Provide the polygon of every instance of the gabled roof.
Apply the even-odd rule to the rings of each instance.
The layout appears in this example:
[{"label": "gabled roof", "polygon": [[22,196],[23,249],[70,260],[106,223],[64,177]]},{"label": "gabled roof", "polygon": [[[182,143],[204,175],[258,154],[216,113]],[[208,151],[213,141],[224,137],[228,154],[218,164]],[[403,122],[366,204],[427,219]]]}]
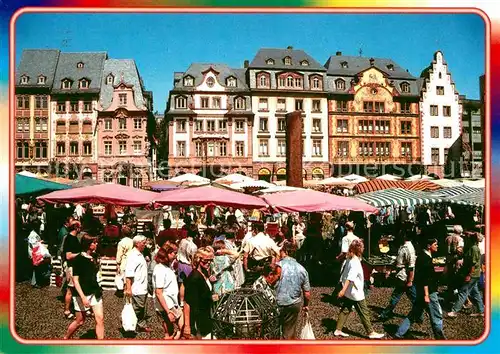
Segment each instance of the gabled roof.
[{"label": "gabled roof", "polygon": [[[134,94],[135,105],[140,109],[146,109],[142,88],[137,67],[135,61],[132,59],[107,59],[104,63],[100,96],[100,102],[103,109],[107,109],[111,104],[113,95],[114,87],[122,83],[128,86],[132,86]],[[107,78],[110,74],[114,77],[112,85],[107,84]]]},{"label": "gabled roof", "polygon": [[[262,68],[263,69],[288,70],[313,71],[325,71],[324,67],[312,57],[302,50],[294,49],[262,48],[257,53],[249,65],[249,68],[254,69]],[[288,56],[292,58],[292,65],[284,65],[283,59]],[[268,64],[265,62],[269,59],[274,59],[274,64]],[[300,64],[306,59],[309,64],[307,67]]]},{"label": "gabled roof", "polygon": [[[223,86],[229,91],[247,91],[248,89],[245,78],[245,69],[233,69],[223,63],[192,63],[189,67],[187,71],[181,74],[177,72],[175,74],[175,78],[180,80],[174,85],[174,90],[195,90],[196,87],[201,84],[204,77],[204,72],[211,69],[218,73],[217,78],[218,83]],[[237,87],[227,87],[226,79],[231,76],[235,77],[237,80]],[[184,86],[184,79],[186,76],[190,76],[194,78],[194,86]]]},{"label": "gabled roof", "polygon": [[[107,59],[107,52],[82,52],[80,53],[60,53],[59,60],[55,75],[53,89],[53,93],[70,93],[93,92],[99,92],[101,84],[101,79],[105,60]],[[81,78],[86,78],[91,81],[88,89],[79,89],[77,83]],[[66,78],[70,79],[74,82],[71,89],[61,89],[61,80]],[[84,62],[84,68],[77,68],[77,63]]]},{"label": "gabled roof", "polygon": [[[373,58],[354,56],[335,55],[330,57],[324,65],[327,70],[327,75],[344,76],[354,76],[363,71],[371,67],[370,59],[373,59],[373,66],[387,74],[389,78],[410,79],[414,79],[416,78],[391,59],[385,58]],[[341,64],[342,62],[346,62],[348,67],[344,69]],[[392,66],[394,70],[389,70],[388,66]]]},{"label": "gabled roof", "polygon": [[[16,81],[15,83],[16,87],[36,87],[51,88],[53,83],[56,69],[60,54],[60,50],[50,49],[30,49],[28,50],[23,50],[20,63],[17,69],[16,76]],[[26,75],[30,78],[28,84],[20,84],[20,79],[22,75]],[[38,84],[38,78],[41,74],[46,77],[45,84]]]}]

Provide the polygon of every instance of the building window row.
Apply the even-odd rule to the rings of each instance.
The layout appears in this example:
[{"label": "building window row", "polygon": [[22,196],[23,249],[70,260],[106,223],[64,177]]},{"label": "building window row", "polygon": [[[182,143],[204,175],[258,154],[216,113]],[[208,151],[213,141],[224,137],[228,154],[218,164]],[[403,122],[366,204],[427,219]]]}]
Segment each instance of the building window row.
[{"label": "building window row", "polygon": [[390,134],[390,121],[388,120],[359,120],[358,123],[358,132],[366,134],[366,133],[373,134],[371,133],[378,134]]},{"label": "building window row", "polygon": [[390,156],[390,152],[391,142],[359,142],[358,147],[358,156],[371,157],[375,156],[379,157],[386,156],[386,157]]},{"label": "building window row", "polygon": [[91,113],[92,111],[92,102],[88,101],[83,101],[81,107],[79,103],[80,102],[73,101],[69,102],[69,106],[68,108],[67,102],[60,102],[60,101],[56,103],[56,112],[59,113],[68,113],[66,112],[75,113]]},{"label": "building window row", "polygon": [[[125,155],[129,154],[128,145],[129,145],[128,141],[124,140],[119,140],[117,143],[118,150],[117,151],[118,155]],[[132,140],[132,151],[134,155],[141,155],[142,153],[142,141],[138,140],[134,140],[133,142]],[[112,141],[105,141],[104,144],[104,155],[113,155],[113,145],[114,145]]]},{"label": "building window row", "polygon": [[[443,127],[443,138],[449,139],[452,138],[452,128],[450,127]],[[435,126],[431,126],[431,138],[439,138],[440,136],[439,131],[439,127]]]},{"label": "building window row", "polygon": [[[451,106],[444,105],[442,108],[442,115],[445,117],[451,117]],[[430,115],[433,116],[438,116],[439,114],[439,106],[437,105],[430,105]]]}]

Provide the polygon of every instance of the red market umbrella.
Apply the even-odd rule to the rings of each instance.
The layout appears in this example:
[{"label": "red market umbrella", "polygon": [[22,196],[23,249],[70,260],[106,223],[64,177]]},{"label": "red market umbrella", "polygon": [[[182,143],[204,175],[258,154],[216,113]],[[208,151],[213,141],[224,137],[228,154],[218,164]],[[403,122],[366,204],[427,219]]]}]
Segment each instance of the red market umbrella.
[{"label": "red market umbrella", "polygon": [[305,189],[301,190],[269,194],[260,197],[270,206],[278,211],[287,212],[318,212],[338,210],[342,210],[361,211],[371,213],[375,213],[378,209],[366,203],[354,198],[344,197],[312,190]]},{"label": "red market umbrella", "polygon": [[261,199],[257,197],[225,189],[208,186],[199,187],[161,192],[154,201],[159,204],[163,205],[182,206],[195,206],[216,205],[225,207],[229,207],[249,209],[258,209],[267,207],[266,203]]},{"label": "red market umbrella", "polygon": [[143,206],[148,204],[154,200],[158,195],[157,193],[117,184],[108,183],[54,192],[38,197],[37,199],[50,203],[91,203],[112,204],[124,206]]}]

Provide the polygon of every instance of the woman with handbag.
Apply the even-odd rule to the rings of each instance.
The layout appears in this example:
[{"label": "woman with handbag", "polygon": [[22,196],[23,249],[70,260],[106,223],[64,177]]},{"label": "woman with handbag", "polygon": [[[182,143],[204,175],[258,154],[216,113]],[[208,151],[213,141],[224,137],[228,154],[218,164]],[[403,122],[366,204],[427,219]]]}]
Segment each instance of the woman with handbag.
[{"label": "woman with handbag", "polygon": [[177,281],[177,276],[171,268],[171,264],[175,260],[177,253],[177,245],[169,245],[165,248],[160,248],[155,257],[156,264],[153,271],[153,275],[152,279],[154,291],[154,304],[157,315],[161,320],[165,335],[164,339],[179,339],[183,325],[183,318],[182,309],[180,308],[178,299],[179,293],[179,289]]},{"label": "woman with handbag", "polygon": [[362,240],[357,239],[352,241],[349,247],[347,255],[347,259],[342,271],[341,278],[342,288],[338,294],[338,298],[342,299],[342,305],[334,335],[342,337],[350,336],[342,331],[344,325],[353,307],[355,308],[370,339],[379,339],[384,337],[384,334],[377,333],[373,330],[370,319],[369,311],[366,303],[364,291],[364,280],[363,269],[361,263],[361,259],[364,249],[364,245]]},{"label": "woman with handbag", "polygon": [[97,247],[97,238],[86,234],[81,239],[82,252],[75,258],[73,265],[73,274],[74,292],[72,298],[76,315],[74,320],[69,326],[63,339],[70,339],[75,332],[84,324],[86,318],[90,312],[91,307],[97,324],[95,328],[97,339],[104,339],[104,326],[102,294],[102,290],[98,283],[97,277],[98,269],[97,259],[93,256]]}]

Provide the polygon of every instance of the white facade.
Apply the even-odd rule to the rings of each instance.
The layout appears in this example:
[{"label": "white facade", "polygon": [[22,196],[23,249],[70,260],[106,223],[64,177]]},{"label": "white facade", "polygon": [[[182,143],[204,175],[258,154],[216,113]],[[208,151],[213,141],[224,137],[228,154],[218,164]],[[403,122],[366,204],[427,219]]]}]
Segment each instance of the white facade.
[{"label": "white facade", "polygon": [[443,165],[446,163],[445,156],[445,150],[450,148],[453,144],[461,135],[461,126],[462,106],[459,100],[459,95],[456,90],[446,63],[442,53],[439,51],[434,54],[434,60],[431,64],[430,70],[426,74],[422,90],[420,105],[422,138],[422,159],[423,165],[434,165],[436,164],[433,160],[433,151],[439,151],[439,161],[437,161],[437,165]]},{"label": "white facade", "polygon": [[[191,110],[191,114],[173,115],[170,137],[172,140],[170,158],[199,158],[204,157],[213,158],[226,166],[237,164],[236,160],[229,163],[228,159],[235,157],[242,158],[248,157],[251,150],[249,135],[250,130],[247,117],[235,115],[234,112],[250,111],[248,94],[243,92],[232,92],[225,87],[223,83],[219,82],[219,75],[213,68],[204,72],[202,81],[190,93],[180,93],[172,94],[171,102],[175,111],[179,111],[185,108]],[[186,97],[185,107],[177,107],[177,97]],[[245,102],[243,106],[235,107],[235,101],[239,97]],[[207,149],[203,152],[199,151],[197,144],[203,149]],[[184,145],[184,151],[180,151],[180,145]],[[241,154],[241,145],[243,145],[243,154]]]},{"label": "white facade", "polygon": [[[303,104],[303,109],[304,129],[303,133],[304,147],[304,162],[328,162],[328,107],[327,98],[314,97],[316,98],[302,97],[298,94],[293,97],[257,96],[252,96],[252,109],[254,113],[253,146],[253,160],[257,162],[286,162],[286,157],[282,149],[280,154],[279,142],[286,139],[286,131],[283,130],[279,131],[278,125],[280,119],[285,119],[285,113],[296,111],[296,101],[301,100]],[[268,155],[263,154],[261,143],[267,140],[268,144]],[[262,129],[261,124],[261,119],[267,119],[267,131]],[[313,110],[313,101],[319,102],[320,110]],[[261,99],[267,100],[267,110],[262,108],[262,103]],[[278,108],[278,100],[285,100],[285,107],[280,103]]]}]

